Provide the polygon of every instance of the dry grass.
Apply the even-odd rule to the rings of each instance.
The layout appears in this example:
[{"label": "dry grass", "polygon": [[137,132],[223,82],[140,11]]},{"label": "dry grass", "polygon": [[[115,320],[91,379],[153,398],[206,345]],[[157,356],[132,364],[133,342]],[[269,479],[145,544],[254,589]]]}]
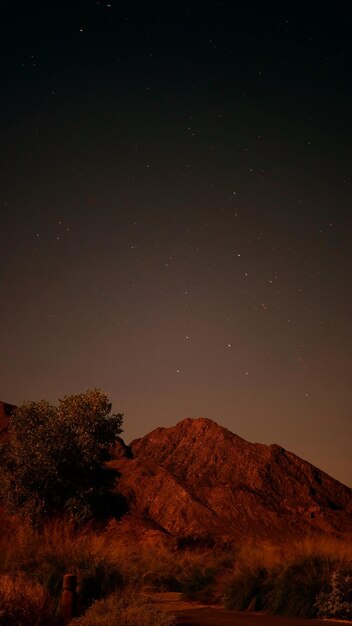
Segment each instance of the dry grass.
[{"label": "dry grass", "polygon": [[94,601],[107,595],[123,584],[122,575],[108,556],[107,552],[103,554],[94,549],[96,536],[92,529],[86,528],[79,531],[71,524],[64,520],[59,520],[49,523],[39,532],[13,519],[1,536],[0,549],[1,558],[0,563],[0,574],[11,576],[23,576],[34,585],[39,584],[47,593],[57,608],[61,592],[63,575],[68,572],[76,573],[78,578],[80,607],[83,611]]},{"label": "dry grass", "polygon": [[76,619],[71,622],[72,626],[114,626],[117,624],[120,626],[172,626],[176,623],[174,617],[161,611],[149,603],[134,594],[125,593],[124,595],[113,594],[102,600],[95,602],[82,617]]},{"label": "dry grass", "polygon": [[247,542],[241,546],[234,558],[233,566],[234,572],[245,565],[250,569],[256,569],[260,567],[272,570],[285,564],[291,563],[301,559],[306,559],[314,557],[323,557],[333,561],[342,565],[352,563],[352,540],[347,540],[346,537],[341,538],[325,535],[327,536],[305,537],[299,540],[288,543],[277,543],[263,542],[257,543],[253,541]]},{"label": "dry grass", "polygon": [[[117,524],[99,533],[88,527],[78,530],[64,519],[49,523],[40,532],[9,519],[4,525],[0,537],[0,575],[3,581],[13,581],[13,589],[19,589],[21,580],[28,598],[37,598],[35,606],[41,606],[39,599],[42,591],[56,606],[60,595],[63,573],[77,572],[81,611],[86,610],[93,602],[111,596],[111,603],[116,602],[116,597],[110,595],[127,587],[133,589],[135,595],[141,591],[182,591],[185,597],[207,602],[225,601],[226,605],[233,608],[245,609],[249,607],[277,612],[305,615],[315,614],[315,599],[323,589],[329,594],[333,572],[352,572],[352,541],[327,536],[306,538],[289,544],[278,544],[248,542],[232,550],[200,549],[178,549],[172,540],[163,539],[161,535],[155,535],[152,540],[144,539],[137,541],[127,540]],[[10,607],[14,593],[7,595],[6,606]],[[20,599],[16,604],[26,606],[30,601]]]},{"label": "dry grass", "polygon": [[22,575],[11,576],[9,575],[0,575],[0,623],[9,626],[41,626],[52,624],[52,622],[55,610],[54,605],[47,591],[38,583],[28,580]]},{"label": "dry grass", "polygon": [[109,534],[94,535],[91,548],[95,554],[106,555],[123,574],[125,582],[140,590],[181,591],[189,578],[196,572],[208,570],[215,570],[219,572],[223,566],[224,557],[223,553],[215,554],[208,550],[177,550],[174,542],[160,539],[153,542],[127,543],[123,538]]},{"label": "dry grass", "polygon": [[234,559],[231,569],[226,572],[222,580],[225,607],[241,610],[251,608],[257,610],[264,609],[272,613],[285,614],[300,617],[315,617],[318,610],[317,599],[323,590],[329,594],[333,572],[352,571],[352,542],[334,537],[325,536],[306,538],[288,544],[248,543],[241,547]]}]

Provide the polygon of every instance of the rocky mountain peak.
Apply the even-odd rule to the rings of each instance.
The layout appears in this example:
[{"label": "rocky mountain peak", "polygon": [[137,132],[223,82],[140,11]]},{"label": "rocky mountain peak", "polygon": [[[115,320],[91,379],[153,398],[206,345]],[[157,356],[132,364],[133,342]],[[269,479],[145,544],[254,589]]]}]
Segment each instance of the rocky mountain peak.
[{"label": "rocky mountain peak", "polygon": [[211,537],[213,541],[235,540],[246,535],[261,537],[293,536],[304,533],[321,532],[339,533],[352,532],[351,490],[312,465],[276,444],[270,446],[249,442],[209,419],[201,417],[197,419],[186,418],[173,427],[157,429],[129,444],[130,458],[120,452],[114,464],[121,473],[119,487],[132,504],[135,514],[151,521],[175,536],[196,538]]}]

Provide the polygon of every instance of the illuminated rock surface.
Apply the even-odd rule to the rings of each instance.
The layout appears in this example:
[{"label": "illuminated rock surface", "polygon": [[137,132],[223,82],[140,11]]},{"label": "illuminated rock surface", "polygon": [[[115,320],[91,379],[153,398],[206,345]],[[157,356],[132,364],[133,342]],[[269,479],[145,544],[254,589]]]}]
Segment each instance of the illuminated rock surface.
[{"label": "illuminated rock surface", "polygon": [[314,466],[275,444],[270,446],[248,442],[206,418],[192,419],[187,418],[171,428],[159,428],[142,438],[133,441],[129,448],[119,441],[112,463],[121,473],[119,489],[129,499],[132,514],[182,540],[202,540],[212,542],[230,541],[250,536],[263,539],[291,537],[314,532],[343,533],[352,532],[352,491]]}]

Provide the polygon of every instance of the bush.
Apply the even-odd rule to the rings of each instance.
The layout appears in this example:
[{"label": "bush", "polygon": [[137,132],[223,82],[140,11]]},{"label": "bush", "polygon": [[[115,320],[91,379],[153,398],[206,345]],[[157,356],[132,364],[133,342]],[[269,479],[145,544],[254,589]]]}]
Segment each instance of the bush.
[{"label": "bush", "polygon": [[123,577],[114,564],[107,559],[98,555],[91,557],[84,562],[80,562],[78,572],[79,576],[78,580],[79,584],[79,606],[80,610],[84,610],[91,605],[94,601],[102,599],[109,595],[114,591],[123,587]]},{"label": "bush", "polygon": [[[352,576],[352,544],[332,536],[304,538],[300,541],[282,545],[265,543],[243,545],[234,555],[233,571],[223,573],[222,582],[223,602],[227,608],[242,610],[250,609],[267,611],[273,614],[282,614],[300,617],[314,617],[319,613],[323,616],[337,616],[336,607],[341,605],[346,616],[349,607],[342,603],[349,602],[348,585],[351,580],[348,576]],[[343,576],[333,578],[335,583],[331,584],[331,575],[333,571],[343,572]],[[343,583],[345,577],[347,582]]]},{"label": "bush", "polygon": [[252,607],[255,610],[261,610],[265,602],[265,597],[269,587],[269,576],[266,569],[259,567],[255,569],[247,568],[243,568],[240,574],[238,574],[227,584],[223,599],[224,606],[229,609],[242,611]]},{"label": "bush", "polygon": [[175,622],[174,617],[159,610],[151,604],[137,597],[129,596],[121,596],[113,594],[108,597],[94,603],[84,616],[75,619],[71,622],[72,626],[115,626],[118,624],[120,626],[172,626]]},{"label": "bush", "polygon": [[327,558],[316,556],[313,556],[300,559],[277,570],[272,572],[272,588],[265,601],[266,608],[275,614],[283,614],[295,617],[315,617],[317,613],[316,602],[317,596],[325,585],[330,576],[331,567],[331,563]]},{"label": "bush", "polygon": [[213,598],[213,586],[215,582],[215,570],[210,567],[202,567],[198,564],[197,564],[190,567],[188,571],[181,577],[180,581],[183,598],[190,600],[197,600],[204,603],[211,602]]},{"label": "bush", "polygon": [[317,613],[319,617],[332,618],[337,618],[351,620],[352,618],[352,571],[336,570],[331,575],[330,583],[328,589],[324,590],[318,595],[316,605]]},{"label": "bush", "polygon": [[53,623],[54,617],[54,605],[44,588],[38,583],[31,581],[20,575],[14,576],[0,575],[0,623],[9,626],[48,626]]},{"label": "bush", "polygon": [[0,494],[3,504],[10,513],[20,513],[36,523],[55,515],[65,513],[81,522],[102,511],[107,514],[117,513],[111,508],[113,504],[109,498],[116,476],[114,472],[106,467],[109,449],[121,431],[122,415],[111,415],[111,405],[106,396],[100,391],[95,389],[83,394],[63,398],[57,407],[51,405],[46,401],[26,403],[16,409],[9,419],[8,433],[9,437],[7,443],[2,446],[0,457]]},{"label": "bush", "polygon": [[99,599],[122,587],[124,582],[118,565],[110,556],[107,549],[101,550],[99,535],[87,528],[77,531],[72,523],[66,520],[56,520],[37,530],[33,529],[30,525],[17,527],[13,524],[12,535],[2,536],[0,543],[0,553],[2,557],[1,567],[3,574],[13,577],[19,572],[34,584],[39,584],[51,598],[54,605],[58,605],[61,592],[63,575],[70,572],[77,573],[79,588],[79,605],[81,610],[86,610],[94,600]]}]

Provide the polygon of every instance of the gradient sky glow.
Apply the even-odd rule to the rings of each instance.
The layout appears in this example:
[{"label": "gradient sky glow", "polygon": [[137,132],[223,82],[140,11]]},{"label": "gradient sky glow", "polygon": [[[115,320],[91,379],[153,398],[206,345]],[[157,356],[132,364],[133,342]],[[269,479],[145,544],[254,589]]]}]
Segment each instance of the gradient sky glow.
[{"label": "gradient sky glow", "polygon": [[352,486],[351,437],[352,433],[351,150],[351,23],[335,9],[317,14],[252,3],[251,10],[237,9],[234,2],[160,2],[76,1],[71,6],[9,1],[0,3],[0,19],[3,50],[0,61],[2,75],[0,204],[2,211],[0,234],[1,334],[0,399],[14,404],[44,398],[54,402],[65,395],[100,386],[109,396],[116,412],[125,412],[124,435],[126,441],[186,417],[208,416],[249,441],[280,444]]}]

